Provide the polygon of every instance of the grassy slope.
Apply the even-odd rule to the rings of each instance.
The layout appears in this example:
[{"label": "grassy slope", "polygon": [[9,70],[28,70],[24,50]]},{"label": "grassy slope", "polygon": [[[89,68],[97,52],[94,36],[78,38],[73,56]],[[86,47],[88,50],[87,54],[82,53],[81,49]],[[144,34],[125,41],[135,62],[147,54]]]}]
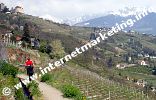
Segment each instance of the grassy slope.
[{"label": "grassy slope", "polygon": [[[76,47],[82,45],[82,44],[81,40],[85,41],[89,41],[83,39],[88,39],[89,34],[93,31],[91,28],[86,28],[74,27],[70,27],[66,25],[62,25],[48,21],[43,20],[36,17],[30,16],[24,16],[24,20],[31,22],[32,22],[40,27],[42,31],[42,33],[40,33],[40,37],[42,37],[42,39],[50,39],[48,40],[56,39],[60,39],[63,43],[64,48],[65,46],[66,52],[70,52]],[[118,35],[116,35],[113,37],[115,41],[116,42],[110,43],[107,44],[111,47],[109,48],[114,48],[119,43],[124,43],[126,44],[126,48],[127,49],[123,49],[127,52],[130,51],[134,50],[133,49],[127,46],[127,42],[129,38],[133,38],[135,40],[141,40],[141,45],[142,43],[144,47],[148,47],[152,49],[156,50],[156,45],[153,43],[152,43],[148,41],[152,38],[146,37],[141,36],[143,35],[128,35],[121,33]],[[112,53],[109,55],[113,55],[114,53],[113,51],[107,50],[105,51],[110,52]],[[131,75],[135,75],[131,73],[132,71],[131,72],[127,71],[124,72]],[[145,77],[141,75],[140,75],[141,78]],[[101,48],[105,46],[106,45],[102,45]],[[104,57],[106,55],[102,53]],[[102,66],[104,65],[100,65],[98,66]],[[107,41],[110,42],[112,41]],[[107,74],[109,73],[104,73]],[[94,70],[96,70],[95,68]],[[52,30],[49,30],[50,29]],[[50,37],[52,38],[49,38]]]}]

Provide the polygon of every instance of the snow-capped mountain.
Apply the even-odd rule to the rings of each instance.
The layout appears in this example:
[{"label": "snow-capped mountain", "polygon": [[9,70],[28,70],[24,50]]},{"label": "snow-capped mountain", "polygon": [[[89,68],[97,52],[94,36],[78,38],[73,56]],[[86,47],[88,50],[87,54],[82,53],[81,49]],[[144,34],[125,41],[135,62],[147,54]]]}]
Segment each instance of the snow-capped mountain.
[{"label": "snow-capped mountain", "polygon": [[91,15],[86,15],[78,17],[68,18],[64,19],[63,22],[67,24],[72,26],[73,25],[77,23],[79,23],[92,19],[102,16],[99,14],[89,14]]},{"label": "snow-capped mountain", "polygon": [[[72,25],[83,22],[96,18],[104,16],[111,15],[119,16],[126,17],[131,15],[135,15],[140,13],[144,11],[144,10],[148,11],[146,10],[151,10],[151,8],[150,7],[146,8],[148,7],[126,7],[122,9],[120,9],[117,11],[110,11],[99,14],[93,14],[81,16],[80,17],[66,18],[67,19],[63,20],[63,24],[64,23],[71,25]],[[88,26],[88,23],[84,23],[87,24]]]},{"label": "snow-capped mountain", "polygon": [[60,24],[64,23],[72,26],[73,25],[77,23],[79,23],[92,19],[99,17],[101,15],[96,15],[94,14],[82,16],[78,17],[66,18],[65,19],[57,18],[53,16],[47,14],[47,15],[40,16],[40,18],[47,19],[48,20],[52,20],[54,22],[60,23]]},{"label": "snow-capped mountain", "polygon": [[[140,7],[126,7],[117,11],[110,11],[99,14],[92,14],[81,16],[69,18],[62,19],[58,18],[55,17],[47,14],[47,15],[42,16],[40,17],[46,19],[51,20],[58,23],[64,23],[70,25],[72,25],[83,22],[96,18],[109,15],[113,15],[125,17],[131,15],[135,15],[139,13],[143,12],[143,10],[147,10],[150,8]],[[84,24],[87,25],[88,25],[88,23]]]},{"label": "snow-capped mountain", "polygon": [[[115,25],[117,23],[121,23],[123,21],[131,18],[134,17],[133,15],[139,14],[144,11],[146,10],[146,11],[148,10],[149,11],[149,8],[145,8],[131,7],[132,8],[127,7],[125,8],[115,12],[111,12],[108,14],[104,16],[95,18],[81,23],[75,24],[77,26],[94,27],[111,27]],[[153,13],[150,13],[146,16],[141,19],[141,20],[136,23],[135,24],[133,27],[125,29],[127,30],[131,30],[130,29],[138,31],[144,33],[156,34],[156,22],[155,24],[156,15],[155,11],[150,11],[151,12]]]},{"label": "snow-capped mountain", "polygon": [[[144,11],[152,11],[151,9],[143,7],[126,7],[117,11],[112,11],[106,12],[102,14],[93,14],[87,15],[80,17],[67,18],[63,19],[57,18],[53,16],[49,15],[40,16],[42,17],[40,18],[49,19],[47,20],[52,20],[53,22],[69,24],[70,25],[80,26],[91,27],[112,27],[115,23],[119,23],[124,20],[131,18],[134,15],[142,13]],[[154,23],[156,18],[156,13],[151,13],[140,21],[136,23],[136,25],[132,27],[131,28],[131,29],[144,33],[148,33],[155,34],[156,32],[156,28],[155,30],[156,24]],[[128,31],[130,28],[127,28]],[[153,12],[155,12],[154,9]]]},{"label": "snow-capped mountain", "polygon": [[[110,14],[117,15],[124,17],[135,15],[136,15],[145,11],[149,11],[150,9],[150,11],[154,12],[154,10],[153,8],[147,7],[126,7],[122,9],[117,10],[119,11],[112,12],[114,11],[110,12]],[[152,10],[153,10],[153,11],[152,11]]]},{"label": "snow-capped mountain", "polygon": [[62,19],[58,18],[55,17],[47,14],[48,15],[41,16],[39,17],[45,19],[50,20],[57,23],[64,23]]}]

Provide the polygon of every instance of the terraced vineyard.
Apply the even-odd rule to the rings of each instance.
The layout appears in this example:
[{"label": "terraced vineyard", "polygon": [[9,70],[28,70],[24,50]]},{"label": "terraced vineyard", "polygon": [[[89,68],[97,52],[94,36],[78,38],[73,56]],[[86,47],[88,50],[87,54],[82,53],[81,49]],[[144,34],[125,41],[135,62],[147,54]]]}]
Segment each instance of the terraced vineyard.
[{"label": "terraced vineyard", "polygon": [[[141,91],[138,91],[132,88],[126,87],[120,84],[115,83],[111,81],[98,76],[97,74],[88,71],[76,70],[71,70],[71,74],[74,75],[75,78],[74,78],[73,82],[75,82],[74,84],[78,86],[81,90],[82,91],[84,92],[87,97],[87,98],[91,99],[100,100],[108,99],[110,98],[112,100],[144,100],[142,99],[148,100],[149,98],[149,97],[144,95]],[[151,98],[150,100],[152,100]]]},{"label": "terraced vineyard", "polygon": [[[71,83],[79,88],[83,94],[87,97],[87,100],[154,100],[154,98],[152,98],[144,94],[143,93],[142,91],[132,88],[124,86],[121,84],[116,83],[107,79],[105,79],[92,72],[88,71],[74,69],[69,67],[66,67],[67,69],[68,70],[64,69],[63,68],[62,72],[54,71],[53,75],[54,74],[59,76],[57,76],[57,81],[55,81],[55,84],[58,84]],[[66,70],[66,74],[63,74],[60,76],[57,74],[62,73]]]},{"label": "terraced vineyard", "polygon": [[[66,66],[66,69],[61,70],[63,71],[63,72],[66,71],[68,72],[63,75],[59,75],[61,72],[59,69],[57,72],[57,70],[53,72],[55,73],[57,78],[56,79],[55,83],[62,85],[60,84],[65,83],[71,83],[79,88],[84,95],[90,100],[105,100],[109,99],[114,100],[155,100],[143,94],[143,92],[139,90],[137,90],[133,88],[126,87],[121,84],[119,84],[104,78],[92,72],[86,70],[74,69],[70,67]],[[66,76],[67,77],[62,77],[62,76]]]}]

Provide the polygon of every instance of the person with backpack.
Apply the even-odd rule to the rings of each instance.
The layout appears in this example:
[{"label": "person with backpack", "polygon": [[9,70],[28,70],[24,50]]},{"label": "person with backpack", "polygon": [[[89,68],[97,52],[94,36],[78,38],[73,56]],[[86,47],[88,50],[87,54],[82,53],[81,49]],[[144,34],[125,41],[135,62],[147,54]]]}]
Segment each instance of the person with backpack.
[{"label": "person with backpack", "polygon": [[33,74],[34,72],[33,63],[32,59],[31,61],[29,57],[25,63],[25,65],[27,72],[28,77],[29,75],[29,79],[31,82],[31,78],[30,78]]}]

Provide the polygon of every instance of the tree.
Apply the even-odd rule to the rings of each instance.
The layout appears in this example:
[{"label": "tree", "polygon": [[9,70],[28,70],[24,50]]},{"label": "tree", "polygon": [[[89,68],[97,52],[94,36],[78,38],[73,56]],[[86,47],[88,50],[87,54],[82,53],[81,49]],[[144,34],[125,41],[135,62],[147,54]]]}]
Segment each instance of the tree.
[{"label": "tree", "polygon": [[59,40],[54,40],[53,42],[52,40],[53,53],[52,53],[55,57],[60,58],[64,56],[65,54],[64,47],[62,46],[62,42]]},{"label": "tree", "polygon": [[125,62],[128,63],[129,63],[129,56],[127,55],[125,55]]},{"label": "tree", "polygon": [[22,41],[25,41],[26,43],[30,43],[30,33],[28,24],[26,23],[24,27],[24,33],[22,37]]},{"label": "tree", "polygon": [[142,89],[144,89],[144,93],[147,94],[151,89],[152,86],[153,88],[153,84],[151,83],[147,83],[149,84],[146,84],[144,88]]},{"label": "tree", "polygon": [[47,44],[45,48],[46,48],[45,51],[46,53],[50,55],[50,54],[52,51],[52,47],[47,41]]},{"label": "tree", "polygon": [[96,36],[95,33],[91,33],[90,36],[90,40],[96,40]]},{"label": "tree", "polygon": [[110,69],[113,65],[113,62],[112,57],[110,57],[107,63],[107,65]]},{"label": "tree", "polygon": [[9,12],[9,8],[5,7],[2,12],[4,13]]}]

